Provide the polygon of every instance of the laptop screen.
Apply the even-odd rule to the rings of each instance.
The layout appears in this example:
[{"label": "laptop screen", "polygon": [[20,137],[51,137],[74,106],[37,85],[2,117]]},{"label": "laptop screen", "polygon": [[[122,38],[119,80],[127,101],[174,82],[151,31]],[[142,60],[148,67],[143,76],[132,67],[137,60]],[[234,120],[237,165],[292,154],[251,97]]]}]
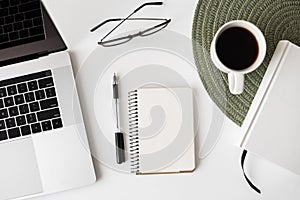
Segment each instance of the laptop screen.
[{"label": "laptop screen", "polygon": [[1,0],[0,3],[0,66],[2,66],[35,58],[54,52],[66,49],[66,47],[54,24],[40,0]]}]

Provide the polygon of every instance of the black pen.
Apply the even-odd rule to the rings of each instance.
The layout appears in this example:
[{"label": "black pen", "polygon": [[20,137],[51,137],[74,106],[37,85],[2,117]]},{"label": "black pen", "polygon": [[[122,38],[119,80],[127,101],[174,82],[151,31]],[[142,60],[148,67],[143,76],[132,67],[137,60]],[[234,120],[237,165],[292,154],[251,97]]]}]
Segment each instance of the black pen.
[{"label": "black pen", "polygon": [[115,112],[116,118],[117,132],[115,132],[115,136],[116,154],[116,160],[118,164],[125,162],[125,153],[124,142],[124,138],[123,134],[120,129],[120,125],[119,110],[119,96],[118,85],[118,81],[116,73],[115,73],[113,77],[113,98],[115,102]]}]

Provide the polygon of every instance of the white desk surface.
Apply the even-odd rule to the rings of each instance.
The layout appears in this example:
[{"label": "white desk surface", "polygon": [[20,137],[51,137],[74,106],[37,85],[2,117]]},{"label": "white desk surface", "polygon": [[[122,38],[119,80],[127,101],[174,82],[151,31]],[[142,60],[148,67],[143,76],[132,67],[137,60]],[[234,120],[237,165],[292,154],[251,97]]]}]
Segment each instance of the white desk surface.
[{"label": "white desk surface", "polygon": [[[247,200],[258,199],[287,199],[291,200],[300,198],[300,177],[297,176],[273,164],[253,156],[248,156],[246,166],[248,175],[254,179],[254,183],[262,190],[262,194],[258,196],[248,185],[243,176],[240,165],[240,160],[241,150],[236,145],[241,138],[241,129],[227,119],[226,118],[221,138],[211,154],[206,158],[198,162],[196,171],[190,174],[147,176],[136,176],[118,172],[95,162],[95,166],[98,179],[96,183],[87,187],[36,198],[43,200],[52,199],[60,200],[70,199],[74,200],[85,199],[93,200],[104,199],[150,199],[203,199],[207,200],[234,199],[243,199]],[[107,18],[121,16],[125,16],[144,1],[133,0],[43,0],[46,6],[56,24],[68,45],[74,64],[74,71],[76,72],[80,66],[80,64],[87,54],[88,49],[82,49],[78,48],[78,44],[87,38],[92,37],[89,30],[92,26]],[[164,0],[164,6],[159,9],[147,9],[143,10],[143,15],[160,16],[170,17],[173,20],[168,29],[178,32],[190,38],[194,11],[198,0]]]}]

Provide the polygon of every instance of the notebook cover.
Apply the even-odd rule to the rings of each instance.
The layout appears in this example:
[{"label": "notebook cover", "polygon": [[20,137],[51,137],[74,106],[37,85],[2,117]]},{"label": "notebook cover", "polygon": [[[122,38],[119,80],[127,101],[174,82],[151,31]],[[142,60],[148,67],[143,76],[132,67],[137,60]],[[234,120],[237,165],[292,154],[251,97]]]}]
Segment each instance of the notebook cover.
[{"label": "notebook cover", "polygon": [[268,77],[265,77],[270,80],[265,86],[265,91],[262,96],[262,100],[251,122],[245,139],[242,144],[242,147],[258,155],[291,171],[300,175],[300,159],[299,155],[300,151],[300,136],[299,132],[300,128],[300,68],[300,48],[293,44],[285,41],[280,44],[273,57],[269,67],[274,69],[272,74]]},{"label": "notebook cover", "polygon": [[195,165],[194,138],[193,111],[193,97],[192,90],[188,88],[146,88],[137,90],[138,129],[138,139],[139,155],[138,169],[134,171],[138,174],[167,173],[173,173],[194,171]]}]

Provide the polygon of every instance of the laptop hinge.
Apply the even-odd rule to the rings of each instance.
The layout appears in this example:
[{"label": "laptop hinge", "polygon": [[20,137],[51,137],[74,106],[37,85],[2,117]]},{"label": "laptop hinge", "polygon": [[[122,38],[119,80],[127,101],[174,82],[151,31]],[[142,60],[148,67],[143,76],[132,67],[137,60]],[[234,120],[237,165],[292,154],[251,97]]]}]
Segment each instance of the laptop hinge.
[{"label": "laptop hinge", "polygon": [[38,57],[41,57],[49,55],[49,52],[47,51],[43,51],[38,53],[37,52]]},{"label": "laptop hinge", "polygon": [[25,56],[24,56],[17,58],[7,60],[3,61],[0,61],[0,67],[13,64],[22,62],[30,60],[37,59],[41,57],[49,55],[49,52],[47,51],[43,51],[38,53],[37,53]]}]

